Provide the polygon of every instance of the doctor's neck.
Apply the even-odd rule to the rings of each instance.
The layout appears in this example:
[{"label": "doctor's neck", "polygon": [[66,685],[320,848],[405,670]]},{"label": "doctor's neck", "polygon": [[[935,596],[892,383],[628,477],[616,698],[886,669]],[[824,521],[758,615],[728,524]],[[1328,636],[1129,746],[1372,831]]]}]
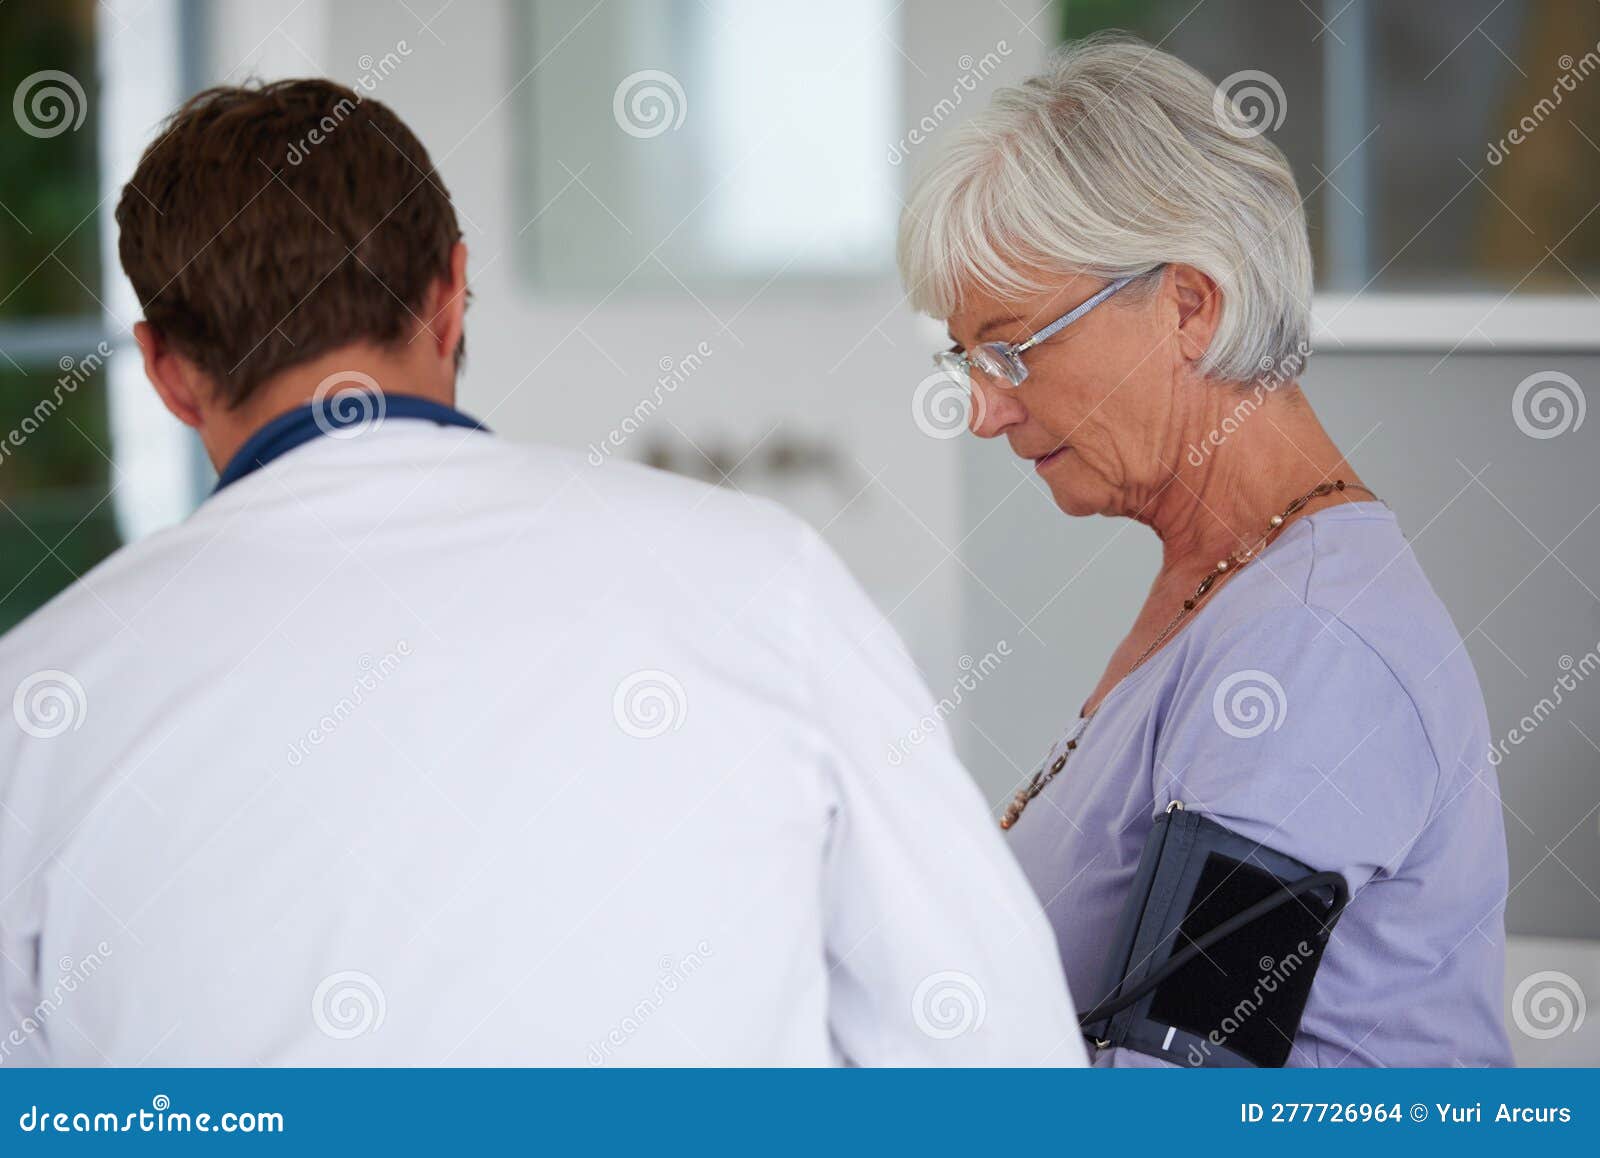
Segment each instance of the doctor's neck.
[{"label": "doctor's neck", "polygon": [[192,365],[176,372],[180,383],[155,381],[168,410],[196,431],[214,468],[220,470],[255,432],[279,416],[338,393],[374,387],[386,395],[412,395],[453,407],[456,395],[455,359],[442,359],[429,341],[388,345],[354,343],[302,362],[260,383],[240,405],[232,406]]},{"label": "doctor's neck", "polygon": [[266,381],[237,409],[217,408],[203,428],[197,427],[213,465],[220,470],[251,435],[273,419],[318,400],[354,390],[375,388],[386,395],[411,395],[452,407],[456,402],[455,367],[442,365],[437,358],[411,357],[412,347],[401,344],[393,348],[355,343],[299,364]]}]

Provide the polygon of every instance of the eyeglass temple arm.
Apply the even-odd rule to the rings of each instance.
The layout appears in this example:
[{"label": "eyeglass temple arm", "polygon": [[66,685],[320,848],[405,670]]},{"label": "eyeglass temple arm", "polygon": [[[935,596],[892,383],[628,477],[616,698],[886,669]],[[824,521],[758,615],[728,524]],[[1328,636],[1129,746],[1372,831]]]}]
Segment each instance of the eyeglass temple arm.
[{"label": "eyeglass temple arm", "polygon": [[1020,354],[1049,338],[1084,315],[1133,280],[1135,276],[1131,275],[1113,281],[1068,313],[1035,334],[1019,346],[1015,347],[1015,351]]}]

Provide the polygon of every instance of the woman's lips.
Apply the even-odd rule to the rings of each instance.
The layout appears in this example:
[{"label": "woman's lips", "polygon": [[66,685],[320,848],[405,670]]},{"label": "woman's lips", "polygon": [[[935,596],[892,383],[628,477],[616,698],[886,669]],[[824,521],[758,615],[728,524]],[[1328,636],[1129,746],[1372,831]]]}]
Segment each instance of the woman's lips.
[{"label": "woman's lips", "polygon": [[1058,458],[1067,452],[1071,448],[1063,446],[1040,457],[1035,460],[1035,470],[1042,470],[1044,466]]}]

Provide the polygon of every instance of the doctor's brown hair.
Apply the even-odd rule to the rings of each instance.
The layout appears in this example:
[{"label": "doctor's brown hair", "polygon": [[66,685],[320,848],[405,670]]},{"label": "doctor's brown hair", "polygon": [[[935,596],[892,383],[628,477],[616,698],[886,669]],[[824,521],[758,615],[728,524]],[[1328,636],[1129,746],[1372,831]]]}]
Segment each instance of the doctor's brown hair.
[{"label": "doctor's brown hair", "polygon": [[119,256],[150,324],[210,378],[229,407],[241,405],[267,378],[353,341],[395,346],[408,340],[427,320],[419,317],[428,289],[448,274],[451,250],[462,235],[448,194],[421,142],[387,106],[327,80],[309,79],[204,90],[178,108],[143,155],[118,204]]}]

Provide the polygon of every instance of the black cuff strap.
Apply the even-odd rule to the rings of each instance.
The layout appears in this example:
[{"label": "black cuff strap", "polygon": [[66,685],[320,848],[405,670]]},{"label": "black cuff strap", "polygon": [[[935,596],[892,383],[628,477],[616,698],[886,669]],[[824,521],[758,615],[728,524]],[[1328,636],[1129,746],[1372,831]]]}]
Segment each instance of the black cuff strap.
[{"label": "black cuff strap", "polygon": [[1348,886],[1340,872],[1314,872],[1300,862],[1250,841],[1177,803],[1155,821],[1108,955],[1104,998],[1079,1019],[1091,1041],[1099,1047],[1121,1046],[1188,1066],[1280,1066],[1285,1063],[1332,928],[1348,902]]}]

